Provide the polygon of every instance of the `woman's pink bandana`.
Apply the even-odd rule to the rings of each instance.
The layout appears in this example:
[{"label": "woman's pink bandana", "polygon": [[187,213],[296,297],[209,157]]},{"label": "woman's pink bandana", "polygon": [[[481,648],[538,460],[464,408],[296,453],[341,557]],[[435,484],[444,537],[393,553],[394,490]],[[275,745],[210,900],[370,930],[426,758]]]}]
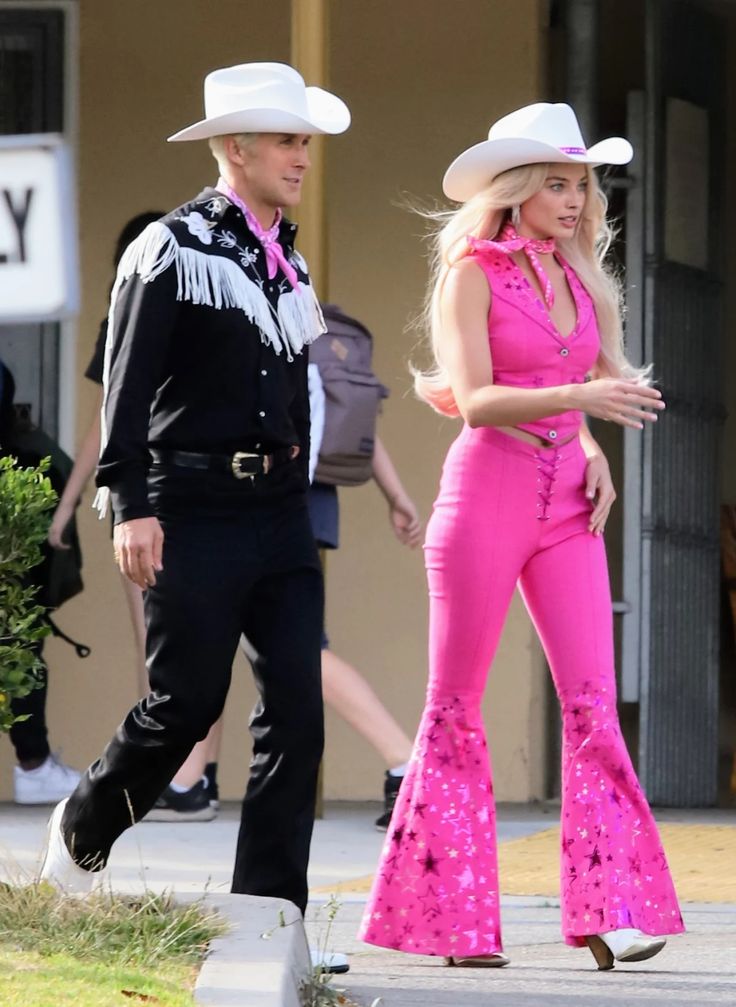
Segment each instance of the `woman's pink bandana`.
[{"label": "woman's pink bandana", "polygon": [[550,310],[554,304],[554,292],[552,284],[537,256],[541,254],[549,254],[555,251],[555,239],[551,238],[542,240],[529,238],[519,234],[510,222],[507,222],[496,240],[479,239],[472,236],[468,236],[468,243],[473,250],[480,250],[499,251],[507,254],[518,251],[523,251],[540,282],[545,302]]}]

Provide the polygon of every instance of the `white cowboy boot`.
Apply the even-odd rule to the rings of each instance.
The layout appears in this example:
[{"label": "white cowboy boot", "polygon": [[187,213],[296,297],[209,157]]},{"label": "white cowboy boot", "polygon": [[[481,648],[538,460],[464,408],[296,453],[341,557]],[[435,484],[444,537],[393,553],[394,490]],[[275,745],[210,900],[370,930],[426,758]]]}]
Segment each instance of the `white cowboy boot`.
[{"label": "white cowboy boot", "polygon": [[637,929],[626,928],[595,935],[586,936],[586,941],[598,965],[599,970],[611,970],[614,966],[614,960],[625,962],[636,962],[645,960],[654,956],[665,946],[667,940],[663,937],[654,937],[643,934]]}]

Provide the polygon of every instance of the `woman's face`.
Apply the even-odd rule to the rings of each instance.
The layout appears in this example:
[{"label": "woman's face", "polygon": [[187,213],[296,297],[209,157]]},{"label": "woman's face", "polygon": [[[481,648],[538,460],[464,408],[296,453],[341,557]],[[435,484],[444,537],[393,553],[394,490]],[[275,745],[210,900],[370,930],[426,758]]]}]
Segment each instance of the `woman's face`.
[{"label": "woman's face", "polygon": [[519,231],[522,235],[538,239],[557,238],[570,238],[574,233],[585,203],[587,183],[587,171],[584,165],[555,163],[549,165],[548,172],[542,189],[520,206],[520,220]]}]

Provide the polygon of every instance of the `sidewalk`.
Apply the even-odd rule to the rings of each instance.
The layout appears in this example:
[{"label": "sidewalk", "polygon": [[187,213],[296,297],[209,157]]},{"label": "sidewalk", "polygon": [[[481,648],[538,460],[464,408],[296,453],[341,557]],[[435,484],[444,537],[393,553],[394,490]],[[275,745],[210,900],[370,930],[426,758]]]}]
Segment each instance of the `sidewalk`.
[{"label": "sidewalk", "polygon": [[[564,947],[559,934],[559,911],[555,897],[506,896],[502,899],[505,945],[513,964],[504,970],[446,969],[438,959],[405,955],[360,944],[355,937],[368,883],[384,838],[372,828],[378,805],[328,804],[325,818],[316,823],[310,872],[311,901],[306,923],[311,943],[318,943],[325,925],[313,919],[332,891],[339,890],[340,909],[332,929],[330,948],[351,954],[351,972],[335,979],[335,986],[346,988],[355,1001],[367,1007],[379,996],[383,1007],[581,1007],[687,1005],[736,1004],[736,903],[682,903],[688,933],[675,939],[652,961],[598,974],[590,952]],[[129,891],[173,889],[179,893],[227,893],[229,884],[240,809],[228,804],[214,823],[180,825],[145,823],[126,833],[116,847],[110,864],[114,888]],[[710,842],[715,833],[729,841],[736,832],[735,811],[656,812],[658,822],[688,825],[686,850],[697,848],[698,826],[714,852],[698,868],[711,890],[733,881],[732,846]],[[0,873],[34,873],[49,809],[0,805]],[[557,810],[509,806],[499,808],[499,838],[501,842],[539,835],[557,825]],[[714,832],[713,826],[730,827]]]}]

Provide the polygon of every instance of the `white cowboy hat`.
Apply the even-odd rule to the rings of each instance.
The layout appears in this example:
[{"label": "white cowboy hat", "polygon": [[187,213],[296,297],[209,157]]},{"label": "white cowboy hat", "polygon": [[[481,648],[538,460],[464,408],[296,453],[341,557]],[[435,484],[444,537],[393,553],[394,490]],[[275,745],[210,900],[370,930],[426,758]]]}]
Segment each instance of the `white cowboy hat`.
[{"label": "white cowboy hat", "polygon": [[615,137],[604,139],[590,148],[586,148],[573,108],[566,104],[535,103],[510,113],[491,126],[487,140],[468,148],[453,161],[444,175],[443,191],[450,199],[460,202],[467,201],[488,185],[495,176],[511,168],[527,164],[564,162],[597,165],[602,164],[626,164],[633,158],[633,148],[626,139]]},{"label": "white cowboy hat", "polygon": [[249,63],[215,70],[206,76],[204,86],[205,118],[169,137],[169,142],[199,140],[221,135],[245,132],[322,133],[337,134],[345,131],[350,123],[350,113],[344,102],[332,93],[315,86],[306,87],[303,78],[294,68],[282,63]]}]

